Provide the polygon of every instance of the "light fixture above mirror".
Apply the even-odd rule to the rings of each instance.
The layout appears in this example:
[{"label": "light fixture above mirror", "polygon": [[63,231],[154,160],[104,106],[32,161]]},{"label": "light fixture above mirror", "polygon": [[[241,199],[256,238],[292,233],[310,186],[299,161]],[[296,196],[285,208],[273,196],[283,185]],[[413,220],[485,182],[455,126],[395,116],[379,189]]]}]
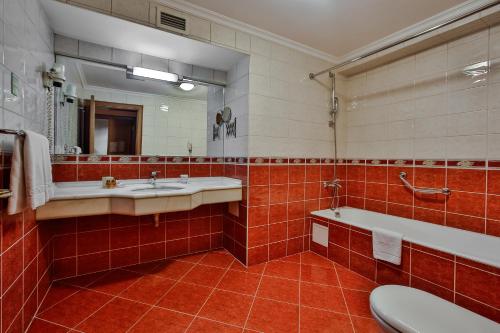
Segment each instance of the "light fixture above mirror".
[{"label": "light fixture above mirror", "polygon": [[178,82],[179,78],[177,74],[166,72],[151,69],[139,67],[133,67],[130,73],[134,76],[141,77],[158,80],[162,81],[173,82]]}]

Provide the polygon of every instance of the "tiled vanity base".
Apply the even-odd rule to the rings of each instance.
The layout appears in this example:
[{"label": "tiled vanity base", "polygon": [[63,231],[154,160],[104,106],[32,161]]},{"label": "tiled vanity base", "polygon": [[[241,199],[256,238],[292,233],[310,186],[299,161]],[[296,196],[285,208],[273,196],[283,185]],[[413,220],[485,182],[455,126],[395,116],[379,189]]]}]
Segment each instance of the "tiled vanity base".
[{"label": "tiled vanity base", "polygon": [[372,236],[370,231],[331,220],[317,217],[311,217],[311,222],[326,225],[329,229],[329,247],[323,247],[311,241],[311,250],[380,284],[395,284],[409,286],[426,291],[448,300],[500,323],[500,269],[461,258],[447,253],[404,241],[403,246],[402,262],[400,266],[376,260],[372,256]]},{"label": "tiled vanity base", "polygon": [[50,226],[54,233],[53,243],[54,249],[54,278],[58,279],[101,271],[193,253],[221,248],[223,243],[223,213],[225,208],[224,204],[202,205],[191,211],[161,214],[159,226],[155,226],[154,215],[148,215],[139,217],[119,215],[104,215],[52,220],[40,222]]}]

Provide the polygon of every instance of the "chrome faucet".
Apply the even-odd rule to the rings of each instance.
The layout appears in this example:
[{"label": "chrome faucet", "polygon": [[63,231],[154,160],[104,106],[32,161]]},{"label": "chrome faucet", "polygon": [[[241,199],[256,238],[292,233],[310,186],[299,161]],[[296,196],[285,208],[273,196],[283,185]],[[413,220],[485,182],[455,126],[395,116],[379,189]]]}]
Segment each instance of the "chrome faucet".
[{"label": "chrome faucet", "polygon": [[342,188],[342,185],[340,183],[340,179],[336,179],[331,182],[326,182],[328,181],[323,182],[323,186],[324,188],[328,188],[329,187],[338,189]]},{"label": "chrome faucet", "polygon": [[155,171],[151,172],[151,175],[149,179],[149,183],[154,186],[156,186],[156,181],[158,177],[158,176],[160,173],[160,171]]}]

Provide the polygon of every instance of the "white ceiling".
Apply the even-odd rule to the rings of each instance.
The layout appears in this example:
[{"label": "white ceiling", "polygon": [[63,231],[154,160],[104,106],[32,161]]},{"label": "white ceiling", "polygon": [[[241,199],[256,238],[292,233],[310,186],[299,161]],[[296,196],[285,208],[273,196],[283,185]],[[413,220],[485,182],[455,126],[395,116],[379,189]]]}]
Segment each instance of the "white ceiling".
[{"label": "white ceiling", "polygon": [[347,54],[394,33],[467,1],[461,0],[250,0],[185,0],[185,1],[287,38],[337,57],[343,57]]},{"label": "white ceiling", "polygon": [[227,71],[245,55],[235,51],[186,38],[163,31],[109,16],[51,0],[43,0],[42,3],[49,19],[50,24],[55,33],[81,40],[111,47],[127,50],[167,59],[171,59],[190,64],[220,70]]}]

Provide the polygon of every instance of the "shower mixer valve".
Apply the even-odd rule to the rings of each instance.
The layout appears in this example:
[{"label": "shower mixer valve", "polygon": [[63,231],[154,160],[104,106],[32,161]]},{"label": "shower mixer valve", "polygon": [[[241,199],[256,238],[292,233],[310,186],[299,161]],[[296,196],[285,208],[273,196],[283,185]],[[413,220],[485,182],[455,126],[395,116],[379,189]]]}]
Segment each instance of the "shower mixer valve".
[{"label": "shower mixer valve", "polygon": [[329,182],[323,182],[323,187],[326,188],[330,187],[333,188],[342,188],[342,185],[340,185],[340,180],[338,179],[333,180],[335,181]]}]

